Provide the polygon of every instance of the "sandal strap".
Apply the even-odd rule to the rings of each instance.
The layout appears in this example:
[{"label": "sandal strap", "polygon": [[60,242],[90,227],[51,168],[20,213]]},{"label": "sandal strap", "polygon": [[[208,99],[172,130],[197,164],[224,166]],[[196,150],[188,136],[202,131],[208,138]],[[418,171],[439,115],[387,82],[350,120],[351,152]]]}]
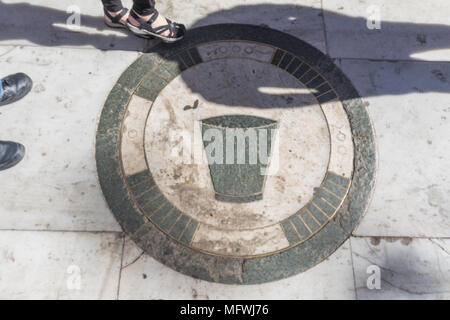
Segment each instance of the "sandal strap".
[{"label": "sandal strap", "polygon": [[156,34],[161,35],[166,31],[169,30],[171,34],[166,38],[170,38],[175,36],[177,32],[177,26],[170,20],[166,18],[167,22],[167,24],[162,26],[155,27],[155,28],[150,25],[158,18],[159,14],[159,12],[155,9],[153,9],[153,14],[149,20],[145,20],[137,15],[132,9],[130,12],[130,16],[132,16],[140,25],[140,27],[145,29]]},{"label": "sandal strap", "polygon": [[136,12],[133,10],[130,11],[130,15],[138,22],[139,22],[141,26],[143,26],[147,24],[150,25],[158,18],[159,14],[159,12],[155,9],[153,7],[152,14],[152,15],[149,20],[146,20],[138,16]]},{"label": "sandal strap", "polygon": [[169,19],[166,18],[170,32],[170,37],[172,37],[176,36],[177,32],[177,24],[173,22]]},{"label": "sandal strap", "polygon": [[168,30],[172,31],[169,25],[162,25],[164,26],[155,27],[157,28],[152,28],[154,33],[158,34],[162,34],[163,33],[167,30]]},{"label": "sandal strap", "polygon": [[174,37],[176,34],[176,25],[169,20],[167,18],[168,24],[154,28],[153,27],[154,32],[160,35],[166,31],[167,30],[171,31],[168,37],[169,38]]},{"label": "sandal strap", "polygon": [[123,17],[128,11],[128,9],[124,7],[125,8],[122,8],[121,12],[115,16],[112,16],[105,8],[104,11],[105,15],[112,21],[110,22],[117,23],[121,23],[120,21]]},{"label": "sandal strap", "polygon": [[171,37],[175,37],[178,33],[179,32],[185,30],[185,26],[181,24],[174,22],[169,19],[166,18],[166,19],[170,26],[171,36]]}]

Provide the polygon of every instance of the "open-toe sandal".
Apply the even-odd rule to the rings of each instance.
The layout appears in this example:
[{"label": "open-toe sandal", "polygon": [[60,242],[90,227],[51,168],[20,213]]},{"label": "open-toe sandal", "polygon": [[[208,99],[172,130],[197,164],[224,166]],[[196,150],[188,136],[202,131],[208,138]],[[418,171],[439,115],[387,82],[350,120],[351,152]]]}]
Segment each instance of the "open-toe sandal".
[{"label": "open-toe sandal", "polygon": [[105,19],[105,24],[110,27],[113,28],[122,28],[127,29],[127,25],[124,23],[123,23],[120,21],[124,15],[128,12],[128,9],[123,7],[119,14],[115,15],[117,16],[112,16],[105,8],[104,10],[105,16],[111,20],[109,21]]},{"label": "open-toe sandal", "polygon": [[[136,26],[130,23],[130,21],[128,18],[127,24],[128,28],[136,35],[140,37],[147,38],[158,38],[167,43],[172,43],[181,40],[184,36],[186,30],[184,25],[170,21],[171,20],[167,19],[167,24],[165,25],[153,28],[151,24],[155,22],[159,15],[158,11],[154,8],[153,14],[149,20],[145,20],[137,15],[132,9],[130,12],[130,16],[134,18],[139,24],[139,26]],[[169,29],[169,36],[163,36],[162,34]]]}]

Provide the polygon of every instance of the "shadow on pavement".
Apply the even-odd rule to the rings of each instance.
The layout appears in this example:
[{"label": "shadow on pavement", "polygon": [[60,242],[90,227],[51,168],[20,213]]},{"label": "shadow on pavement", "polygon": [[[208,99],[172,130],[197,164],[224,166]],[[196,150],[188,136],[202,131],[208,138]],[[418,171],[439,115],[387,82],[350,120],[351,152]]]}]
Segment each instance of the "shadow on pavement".
[{"label": "shadow on pavement", "polygon": [[[104,23],[101,11],[101,4],[98,0],[99,16],[81,15],[82,28],[89,28],[91,33],[67,31],[65,24],[70,14],[56,9],[23,3],[6,4],[0,2],[0,41],[23,39],[41,46],[78,46],[89,45],[102,50],[128,50],[135,51],[144,46],[144,40],[136,37],[127,31],[112,32]],[[325,14],[327,21],[333,21],[333,25],[343,30],[354,27],[358,30],[365,27],[367,21],[363,18],[356,18],[334,12],[323,12],[319,9],[294,5],[261,4],[249,6],[237,6],[231,9],[212,13],[192,24],[195,27],[221,23],[247,23],[277,29],[282,28],[286,32],[297,35],[301,35],[303,31],[295,22],[301,19],[306,19]],[[402,39],[402,35],[409,34],[417,34],[416,41],[402,44],[402,51],[407,52],[411,55],[418,52],[418,41],[422,46],[422,50],[450,49],[450,25],[440,25],[387,22],[383,22],[382,30],[373,30],[378,38],[386,36],[386,46],[391,45],[393,34]],[[403,79],[402,83],[397,84],[392,81],[387,85],[370,92],[373,96],[406,94],[414,91],[417,86],[417,79]],[[450,92],[448,69],[440,71],[438,64],[434,72],[440,81],[421,82],[419,92]],[[258,96],[258,100],[265,99],[273,95],[261,93],[256,83],[237,77],[233,83],[246,83],[245,92],[249,95],[253,94]],[[205,99],[222,104],[238,105],[232,95],[216,95],[206,94]],[[201,84],[195,79],[185,77],[186,84],[201,93]],[[349,36],[343,46],[357,47],[362,45]],[[272,87],[283,86],[282,82],[277,79],[267,79],[267,85]],[[147,44],[147,52],[151,52],[159,42],[150,40]],[[277,105],[295,98],[291,96],[284,96]],[[364,68],[364,63],[356,64],[349,63],[355,68]],[[356,70],[360,74],[364,74],[365,70]],[[386,67],[396,68],[395,63]],[[287,90],[289,85],[284,85]],[[309,31],[304,29],[305,34]]]},{"label": "shadow on pavement", "polygon": [[126,30],[116,29],[112,29],[106,26],[103,19],[102,5],[100,0],[96,0],[98,3],[99,12],[98,16],[85,15],[81,13],[81,29],[78,31],[71,31],[67,25],[67,21],[71,14],[64,11],[42,6],[22,3],[7,4],[0,2],[0,41],[22,40],[26,40],[36,45],[52,47],[59,46],[82,46],[89,45],[102,50],[113,50],[142,51],[144,47],[144,39],[138,38]]}]

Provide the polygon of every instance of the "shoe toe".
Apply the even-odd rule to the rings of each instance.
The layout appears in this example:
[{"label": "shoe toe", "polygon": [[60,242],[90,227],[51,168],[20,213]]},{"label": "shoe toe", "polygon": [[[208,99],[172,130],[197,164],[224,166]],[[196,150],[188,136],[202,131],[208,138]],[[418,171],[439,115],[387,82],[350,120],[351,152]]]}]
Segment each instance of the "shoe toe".
[{"label": "shoe toe", "polygon": [[3,97],[1,102],[0,100],[0,105],[3,105],[15,102],[15,101],[19,100],[29,93],[32,87],[33,83],[30,77],[23,73],[15,73],[17,74],[10,75],[2,79],[3,87]]},{"label": "shoe toe", "polygon": [[0,170],[4,170],[12,167],[19,163],[23,158],[25,154],[25,148],[22,144],[8,141],[6,142],[2,141],[0,146],[2,150],[0,158]]},{"label": "shoe toe", "polygon": [[177,23],[175,24],[176,28],[176,35],[175,37],[177,38],[182,37],[184,36],[186,32],[186,28],[184,24],[179,24]]},{"label": "shoe toe", "polygon": [[17,94],[22,97],[24,96],[31,90],[32,86],[32,79],[27,75],[23,73],[18,73],[14,75],[14,79],[17,89]]}]

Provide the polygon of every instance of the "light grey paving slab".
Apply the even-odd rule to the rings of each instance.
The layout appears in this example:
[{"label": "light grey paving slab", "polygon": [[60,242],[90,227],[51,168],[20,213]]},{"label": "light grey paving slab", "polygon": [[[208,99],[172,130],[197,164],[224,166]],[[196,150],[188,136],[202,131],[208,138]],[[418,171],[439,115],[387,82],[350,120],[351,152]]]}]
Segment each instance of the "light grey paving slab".
[{"label": "light grey paving slab", "polygon": [[[142,50],[144,45],[144,40],[136,37],[128,31],[119,29],[112,29],[106,26],[103,21],[103,12],[101,0],[65,0],[53,1],[49,0],[35,1],[25,1],[7,0],[0,3],[0,14],[1,24],[0,45],[29,45],[53,47],[57,46],[74,47],[95,48],[109,50],[127,50],[131,51]],[[79,12],[80,29],[75,29],[71,26],[79,19],[74,16],[74,12]],[[130,8],[131,0],[127,0],[122,2]]]},{"label": "light grey paving slab", "polygon": [[0,257],[0,299],[116,299],[123,239],[121,233],[54,232],[15,231],[0,231],[1,252]]},{"label": "light grey paving slab", "polygon": [[4,55],[15,49],[15,46],[0,46],[0,58]]},{"label": "light grey paving slab", "polygon": [[[400,238],[393,239],[385,238],[351,238],[351,243],[358,299],[450,299],[450,241],[446,239],[422,239]],[[367,279],[374,274],[370,266],[379,266],[381,281],[379,289],[368,289]]]},{"label": "light grey paving slab", "polygon": [[94,144],[97,118],[107,95],[123,70],[139,55],[135,52],[104,52],[96,50],[53,48],[19,47],[2,56],[0,63],[2,76],[17,72],[25,72],[33,79],[34,85],[31,93],[19,102],[0,108],[0,139],[20,142],[26,146],[26,155],[23,161],[15,167],[1,172],[2,190],[0,197],[0,229],[79,230],[121,231],[105,202],[98,183],[94,157]]},{"label": "light grey paving slab", "polygon": [[[450,61],[450,40],[449,36],[450,28],[450,3],[444,0],[436,1],[402,1],[380,0],[323,0],[327,37],[329,52],[332,57],[344,57],[380,59],[412,59],[446,61]],[[366,25],[374,25],[370,21],[378,15],[377,10],[381,19],[381,29],[369,29]]]},{"label": "light grey paving slab", "polygon": [[354,234],[368,236],[450,237],[450,228],[450,144],[449,128],[450,124],[450,88],[449,84],[450,74],[450,63],[423,62],[419,63],[407,62],[375,62],[348,60],[342,60],[341,67],[353,82],[367,103],[376,132],[379,156],[379,164],[376,186],[372,202],[364,218]]},{"label": "light grey paving slab", "polygon": [[123,253],[122,262],[122,268],[126,268],[128,266],[132,264],[139,259],[144,252],[141,248],[134,244],[134,242],[127,236],[125,236],[125,243],[124,248],[126,248]]},{"label": "light grey paving slab", "polygon": [[140,251],[132,241],[127,240],[124,250],[124,261],[121,276],[119,299],[253,299],[355,299],[353,278],[349,245],[348,241],[343,245],[332,255],[319,265],[301,274],[279,281],[258,285],[226,285],[194,279],[177,272],[161,264],[146,254],[142,255]]},{"label": "light grey paving slab", "polygon": [[325,46],[323,24],[321,13],[321,0],[296,0],[292,1],[280,0],[248,0],[244,1],[238,0],[223,1],[217,0],[208,0],[207,2],[200,0],[187,1],[169,0],[157,2],[157,7],[161,12],[175,21],[184,23],[189,28],[222,23],[232,23],[262,25],[288,33],[308,42],[323,52],[325,52]]}]

